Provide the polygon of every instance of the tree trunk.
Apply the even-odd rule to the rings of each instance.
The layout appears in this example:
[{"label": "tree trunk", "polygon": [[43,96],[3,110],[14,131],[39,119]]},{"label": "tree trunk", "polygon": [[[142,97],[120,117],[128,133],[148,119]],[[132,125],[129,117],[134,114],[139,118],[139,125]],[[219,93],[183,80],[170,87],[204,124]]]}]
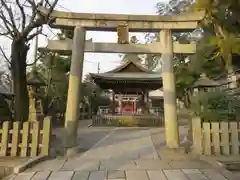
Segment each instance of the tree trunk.
[{"label": "tree trunk", "polygon": [[13,87],[15,95],[14,100],[14,119],[18,121],[27,121],[28,119],[28,112],[29,100],[27,87],[26,70],[26,63],[27,53],[29,49],[29,48],[23,40],[19,40],[17,41],[13,41],[12,43],[11,56],[12,60],[11,62],[12,64],[11,69],[13,81]]}]

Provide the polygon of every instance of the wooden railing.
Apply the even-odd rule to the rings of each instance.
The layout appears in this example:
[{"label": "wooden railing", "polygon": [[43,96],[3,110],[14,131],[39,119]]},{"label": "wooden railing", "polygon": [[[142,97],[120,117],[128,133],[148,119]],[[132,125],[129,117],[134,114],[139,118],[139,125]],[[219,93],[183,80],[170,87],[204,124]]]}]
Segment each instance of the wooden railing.
[{"label": "wooden railing", "polygon": [[43,123],[39,123],[38,121],[29,122],[29,121],[23,123],[19,122],[11,122],[7,121],[3,122],[2,126],[0,130],[0,156],[19,156],[24,157],[28,156],[35,157],[33,156],[49,155],[50,144],[51,132],[51,119],[50,117],[46,117],[43,121]]},{"label": "wooden railing", "polygon": [[112,126],[161,126],[165,123],[164,122],[163,116],[157,116],[149,114],[150,115],[96,115],[93,119],[93,125],[98,126],[103,126],[107,125]]},{"label": "wooden railing", "polygon": [[200,118],[196,117],[197,118],[193,118],[192,122],[193,144],[193,150],[196,154],[213,155],[239,155],[240,151],[240,138],[239,134],[240,130],[239,126],[239,122],[202,122]]},{"label": "wooden railing", "polygon": [[[149,108],[149,113],[152,114],[159,116],[163,114],[163,109],[159,107],[153,107]],[[97,114],[101,115],[106,114],[110,114],[111,112],[111,108],[108,106],[100,106],[98,110],[98,113]],[[135,111],[137,112],[133,112],[132,114],[144,114],[141,112]],[[125,114],[123,113],[114,113],[117,114]],[[127,113],[129,114],[132,112]]]}]

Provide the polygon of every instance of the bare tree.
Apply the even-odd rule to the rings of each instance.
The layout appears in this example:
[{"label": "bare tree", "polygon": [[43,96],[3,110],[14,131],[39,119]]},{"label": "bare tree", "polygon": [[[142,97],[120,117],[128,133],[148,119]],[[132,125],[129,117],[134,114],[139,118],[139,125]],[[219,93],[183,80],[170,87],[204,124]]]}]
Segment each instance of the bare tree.
[{"label": "bare tree", "polygon": [[[51,20],[49,15],[53,10],[57,4],[58,0],[53,0],[51,3],[50,0],[0,0],[0,36],[5,36],[11,40],[11,47],[10,60],[1,48],[0,49],[1,53],[10,64],[13,81],[13,87],[15,95],[14,111],[15,119],[19,121],[26,121],[28,116],[28,96],[26,76],[26,68],[27,64],[26,60],[31,40],[38,35],[42,33],[43,24],[48,24]],[[38,10],[39,5],[50,9],[49,13],[46,15],[41,14]]]}]

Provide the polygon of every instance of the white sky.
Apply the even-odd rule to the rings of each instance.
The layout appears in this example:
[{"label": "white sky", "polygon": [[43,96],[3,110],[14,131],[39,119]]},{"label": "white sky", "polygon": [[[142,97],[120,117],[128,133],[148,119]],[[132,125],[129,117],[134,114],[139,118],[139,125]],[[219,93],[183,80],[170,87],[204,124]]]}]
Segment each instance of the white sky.
[{"label": "white sky", "polygon": [[[58,10],[74,12],[95,13],[103,13],[126,14],[156,14],[156,6],[157,2],[162,1],[170,1],[168,0],[109,0],[59,0],[57,7]],[[119,63],[121,58],[116,54],[111,54],[89,53],[85,53],[84,69],[83,74],[85,75],[90,72],[97,72],[97,63],[100,62],[100,72],[104,72],[112,69],[116,67]],[[96,42],[117,42],[117,37],[115,32],[93,32],[88,31],[87,34],[87,39],[91,38]],[[39,37],[39,46],[45,46],[48,38],[53,39],[57,31],[52,29],[53,33],[51,32],[49,27],[45,27],[48,37],[42,37],[44,36]],[[34,43],[33,42],[28,56],[28,60],[32,62],[33,56]],[[144,40],[144,35],[140,33],[131,33],[137,36],[140,40]]]}]

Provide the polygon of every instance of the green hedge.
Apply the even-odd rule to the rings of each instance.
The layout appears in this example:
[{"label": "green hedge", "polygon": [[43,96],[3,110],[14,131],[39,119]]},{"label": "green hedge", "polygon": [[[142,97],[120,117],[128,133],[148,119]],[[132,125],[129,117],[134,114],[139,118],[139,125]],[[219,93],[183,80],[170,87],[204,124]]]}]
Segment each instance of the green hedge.
[{"label": "green hedge", "polygon": [[225,91],[215,90],[216,91],[204,92],[199,92],[195,94],[191,97],[191,102],[190,109],[194,114],[194,115],[198,116],[204,121],[233,121],[240,120],[240,98],[236,96],[234,96]]}]

